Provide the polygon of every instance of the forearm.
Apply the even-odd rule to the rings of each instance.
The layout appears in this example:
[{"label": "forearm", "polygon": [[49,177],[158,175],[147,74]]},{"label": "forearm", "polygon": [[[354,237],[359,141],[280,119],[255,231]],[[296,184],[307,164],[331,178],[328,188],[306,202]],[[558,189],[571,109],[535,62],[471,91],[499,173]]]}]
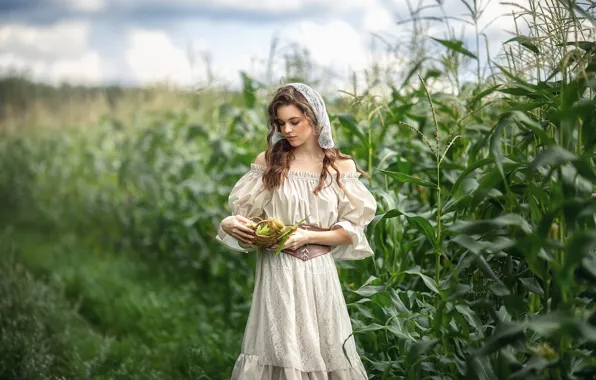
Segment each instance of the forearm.
[{"label": "forearm", "polygon": [[330,231],[306,231],[308,237],[307,244],[334,245],[341,245],[352,244],[351,238],[347,232],[342,228],[337,228]]}]

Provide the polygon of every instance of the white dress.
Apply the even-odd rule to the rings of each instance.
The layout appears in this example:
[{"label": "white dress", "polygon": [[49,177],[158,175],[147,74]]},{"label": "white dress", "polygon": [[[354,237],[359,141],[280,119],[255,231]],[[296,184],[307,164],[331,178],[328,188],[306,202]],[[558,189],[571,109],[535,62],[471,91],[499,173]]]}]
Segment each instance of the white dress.
[{"label": "white dress", "polygon": [[[259,249],[257,257],[254,293],[242,345],[242,349],[233,369],[231,380],[363,380],[368,378],[355,346],[351,323],[334,260],[355,260],[367,258],[373,255],[365,234],[365,228],[373,220],[377,205],[373,196],[359,179],[360,173],[342,173],[341,180],[347,195],[339,188],[334,175],[331,185],[322,189],[316,197],[313,193],[319,182],[319,173],[289,171],[289,179],[276,189],[265,191],[261,180],[265,167],[252,163],[250,171],[239,179],[229,196],[229,205],[234,215],[274,217],[286,224],[295,224],[309,215],[308,223],[327,228],[344,228],[352,239],[353,244],[334,246],[330,253],[305,261],[284,253],[277,255]],[[249,251],[219,227],[216,239],[230,248],[240,251]],[[345,347],[348,357],[344,355],[342,346],[346,340]]]}]

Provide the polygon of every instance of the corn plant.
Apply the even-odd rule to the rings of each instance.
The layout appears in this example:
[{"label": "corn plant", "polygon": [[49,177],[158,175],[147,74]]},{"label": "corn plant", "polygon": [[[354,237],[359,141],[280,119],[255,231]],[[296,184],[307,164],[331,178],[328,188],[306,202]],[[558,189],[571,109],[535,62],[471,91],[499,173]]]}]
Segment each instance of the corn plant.
[{"label": "corn plant", "polygon": [[[595,258],[596,239],[595,220],[594,122],[595,104],[590,83],[595,71],[590,68],[591,54],[582,53],[580,63],[559,68],[575,73],[557,84],[557,91],[542,82],[533,84],[500,67],[511,86],[528,90],[522,94],[504,85],[502,93],[512,96],[491,100],[486,106],[478,104],[501,86],[489,88],[470,99],[459,99],[459,106],[446,107],[444,101],[436,110],[434,98],[449,98],[426,90],[429,115],[425,118],[433,123],[436,144],[431,144],[423,132],[427,121],[418,116],[418,128],[390,116],[400,114],[401,108],[385,110],[388,134],[395,134],[403,124],[420,137],[419,152],[413,153],[412,142],[405,142],[407,153],[390,159],[376,157],[381,166],[378,170],[394,182],[376,188],[384,210],[372,223],[371,239],[382,256],[377,259],[376,272],[358,289],[353,290],[356,332],[371,365],[380,378],[414,378],[418,377],[487,379],[502,378],[588,378],[594,375],[595,321],[596,309],[591,297],[596,285]],[[574,43],[588,53],[592,43]],[[447,136],[441,151],[441,135]]]}]

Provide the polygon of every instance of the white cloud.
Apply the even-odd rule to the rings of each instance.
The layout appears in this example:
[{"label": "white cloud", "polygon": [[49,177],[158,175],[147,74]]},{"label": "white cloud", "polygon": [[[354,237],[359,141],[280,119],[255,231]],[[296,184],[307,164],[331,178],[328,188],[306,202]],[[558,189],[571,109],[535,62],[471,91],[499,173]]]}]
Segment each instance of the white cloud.
[{"label": "white cloud", "polygon": [[391,15],[385,8],[381,7],[375,7],[367,10],[364,14],[363,24],[366,31],[373,32],[377,32],[387,30],[394,22]]},{"label": "white cloud", "polygon": [[31,58],[40,56],[46,59],[68,59],[75,58],[81,55],[87,48],[90,30],[90,23],[82,21],[60,23],[49,27],[37,27],[25,25],[11,24],[5,25],[0,27],[0,44],[3,48],[2,51],[19,51],[19,54],[24,55]]},{"label": "white cloud", "polygon": [[299,23],[296,26],[292,25],[282,32],[288,41],[292,41],[305,47],[310,51],[312,59],[318,64],[335,69],[339,73],[343,75],[349,74],[351,70],[359,70],[365,68],[368,63],[367,57],[368,55],[364,47],[363,40],[366,36],[358,31],[348,23],[342,20],[334,20],[323,24],[319,24],[312,21],[304,21]]},{"label": "white cloud", "polygon": [[89,38],[90,26],[88,22],[78,21],[60,23],[52,26],[38,27],[14,24],[3,25],[0,29],[0,45],[4,48],[0,52],[0,67],[4,70],[15,69],[21,72],[26,71],[35,79],[53,82],[63,81],[89,83],[99,83],[103,78],[101,64],[101,59],[98,53],[89,47]]},{"label": "white cloud", "polygon": [[73,80],[86,81],[94,83],[99,83],[102,78],[101,58],[97,52],[90,51],[85,53],[81,56],[74,59],[66,60],[58,60],[51,65],[51,71],[53,75],[59,78],[67,78]]},{"label": "white cloud", "polygon": [[[213,9],[233,10],[264,11],[270,12],[274,11],[279,13],[292,12],[307,9],[313,7],[320,9],[337,9],[346,10],[367,8],[374,2],[371,0],[290,0],[286,1],[274,0],[169,0],[168,5],[173,6],[181,5],[204,6]],[[114,4],[122,4],[127,7],[139,4],[138,0],[107,0]],[[144,5],[163,4],[163,0],[144,0]],[[77,1],[75,0],[62,0],[65,1]]]},{"label": "white cloud", "polygon": [[165,32],[136,29],[130,32],[128,37],[129,39],[130,47],[126,54],[126,61],[131,70],[139,81],[143,83],[161,81],[167,81],[171,83],[181,85],[190,84],[192,80],[192,71],[188,54],[183,50],[174,46],[169,37]]},{"label": "white cloud", "polygon": [[[93,83],[114,78],[130,83],[131,76],[141,83],[165,80],[178,84],[206,83],[206,65],[198,54],[194,63],[186,51],[189,42],[194,42],[193,52],[207,53],[211,58],[211,69],[219,83],[224,82],[238,87],[241,69],[260,79],[264,79],[272,36],[279,36],[271,80],[276,84],[285,72],[284,56],[295,43],[309,50],[311,60],[319,67],[326,67],[347,83],[352,70],[361,71],[373,63],[408,70],[396,63],[396,57],[377,47],[375,52],[370,52],[371,32],[379,33],[402,54],[412,54],[400,40],[410,35],[412,24],[396,25],[397,13],[403,18],[408,18],[405,0],[298,0],[281,2],[277,0],[169,0],[167,7],[216,9],[233,15],[242,11],[304,14],[303,19],[295,21],[281,18],[277,21],[257,23],[233,19],[190,18],[179,22],[167,18],[164,29],[130,29],[125,25],[119,25],[112,34],[94,30],[94,40],[90,39],[92,30],[89,21],[74,21],[39,27],[15,24],[0,25],[0,68],[15,67],[29,70],[37,76],[54,82],[63,79]],[[76,10],[87,13],[102,11],[131,10],[163,4],[163,0],[50,0]],[[511,16],[505,16],[494,22],[487,30],[492,56],[496,54],[503,41],[510,37],[505,31],[514,30]],[[508,9],[496,0],[492,0],[481,22],[481,27]],[[444,4],[445,11],[451,16],[461,17],[466,11],[460,0],[447,0]],[[469,48],[475,52],[474,28],[466,25],[465,38]],[[445,24],[433,23],[429,35],[444,38]],[[309,16],[308,9],[322,10],[316,19]],[[459,35],[461,23],[451,19],[451,24]],[[438,49],[439,45],[427,39],[424,44]],[[422,15],[438,15],[437,10],[427,10]],[[484,39],[481,39],[481,57],[485,58]],[[107,19],[97,23],[110,24]],[[435,3],[428,0],[423,4]]]},{"label": "white cloud", "polygon": [[61,5],[65,5],[69,9],[76,11],[87,12],[96,12],[105,9],[107,6],[106,0],[54,0],[54,3]]}]

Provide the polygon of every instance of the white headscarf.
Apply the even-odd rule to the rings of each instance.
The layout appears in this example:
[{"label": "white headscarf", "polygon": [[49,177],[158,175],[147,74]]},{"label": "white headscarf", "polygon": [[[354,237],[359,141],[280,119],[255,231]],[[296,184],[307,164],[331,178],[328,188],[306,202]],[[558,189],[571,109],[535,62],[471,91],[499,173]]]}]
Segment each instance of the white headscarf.
[{"label": "white headscarf", "polygon": [[[302,83],[290,83],[285,86],[292,86],[304,96],[313,110],[317,120],[317,131],[319,134],[318,142],[321,147],[327,149],[333,148],[334,144],[329,117],[327,113],[325,104],[321,96],[313,89],[309,86]],[[276,131],[272,137],[272,145],[276,144],[279,140],[285,139],[285,137],[280,133],[275,126],[271,126],[276,128]]]}]

